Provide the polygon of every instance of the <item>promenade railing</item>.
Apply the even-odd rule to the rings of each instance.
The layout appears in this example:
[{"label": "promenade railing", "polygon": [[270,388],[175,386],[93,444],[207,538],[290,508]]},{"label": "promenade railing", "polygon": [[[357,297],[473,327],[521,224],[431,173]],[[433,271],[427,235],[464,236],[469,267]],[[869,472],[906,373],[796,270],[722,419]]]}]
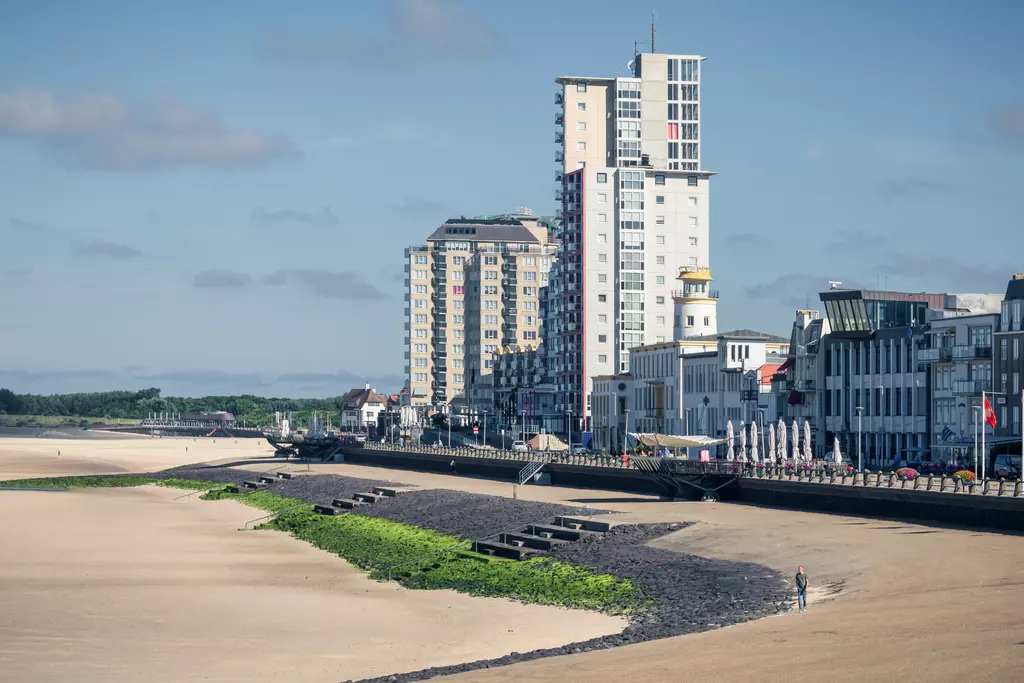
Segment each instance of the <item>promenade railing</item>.
[{"label": "promenade railing", "polygon": [[[984,496],[1024,498],[1024,487],[1020,480],[1003,479],[968,480],[948,474],[920,474],[912,478],[903,478],[895,471],[857,471],[844,464],[821,460],[810,462],[789,460],[781,463],[757,464],[747,462],[716,460],[705,462],[675,458],[665,458],[671,469],[681,475],[724,475],[761,480],[770,480],[846,486],[912,490]],[[372,451],[433,455],[448,457],[479,458],[520,463],[541,462],[611,469],[637,469],[631,459],[616,455],[588,454],[573,454],[563,451],[517,451],[489,448],[430,446],[367,442],[361,448]]]}]

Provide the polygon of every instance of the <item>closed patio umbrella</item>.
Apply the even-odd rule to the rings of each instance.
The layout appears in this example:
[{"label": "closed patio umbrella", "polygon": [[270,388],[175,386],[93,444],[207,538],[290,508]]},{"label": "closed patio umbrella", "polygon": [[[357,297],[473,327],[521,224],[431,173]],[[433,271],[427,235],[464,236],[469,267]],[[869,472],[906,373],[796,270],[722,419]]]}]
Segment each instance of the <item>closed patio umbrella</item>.
[{"label": "closed patio umbrella", "polygon": [[774,423],[769,423],[768,430],[768,446],[766,454],[766,460],[773,462],[777,459],[776,444],[776,435]]},{"label": "closed patio umbrella", "polygon": [[751,462],[757,465],[760,461],[760,455],[758,451],[758,433],[756,423],[752,423],[750,429]]},{"label": "closed patio umbrella", "polygon": [[833,453],[833,457],[836,464],[842,464],[842,456],[840,450],[840,443],[838,437],[834,437]]},{"label": "closed patio umbrella", "polygon": [[747,444],[746,433],[746,427],[745,422],[741,420],[739,427],[739,449],[738,460],[741,462],[747,462],[747,453],[746,448]]},{"label": "closed patio umbrella", "polygon": [[795,461],[801,461],[801,455],[799,449],[799,440],[800,436],[798,423],[795,417],[792,422],[792,456]]},{"label": "closed patio umbrella", "polygon": [[787,429],[784,422],[781,418],[779,421],[779,426],[778,439],[779,437],[778,452],[779,458],[783,461],[788,460],[787,450],[788,446],[787,439]]},{"label": "closed patio umbrella", "polygon": [[725,459],[729,462],[733,462],[735,458],[734,449],[734,429],[731,420],[727,422],[727,431],[728,451]]},{"label": "closed patio umbrella", "polygon": [[805,419],[804,426],[804,443],[803,447],[804,455],[804,459],[809,462],[813,460],[812,438],[810,425],[808,420]]}]

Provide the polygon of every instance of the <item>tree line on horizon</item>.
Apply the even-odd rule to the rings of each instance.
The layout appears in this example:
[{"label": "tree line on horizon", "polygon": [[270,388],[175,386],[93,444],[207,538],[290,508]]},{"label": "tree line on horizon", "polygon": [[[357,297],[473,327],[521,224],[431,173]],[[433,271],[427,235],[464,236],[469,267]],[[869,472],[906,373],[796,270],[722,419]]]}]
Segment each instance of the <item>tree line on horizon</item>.
[{"label": "tree line on horizon", "polygon": [[30,394],[18,394],[8,389],[0,388],[0,415],[46,416],[103,419],[144,419],[155,413],[180,413],[202,411],[230,411],[238,422],[254,426],[271,424],[275,412],[292,411],[297,423],[304,423],[313,411],[323,411],[338,414],[346,397],[342,396],[320,399],[267,398],[250,395],[191,397],[162,397],[160,388],[152,388],[135,391],[110,391],[44,395]]}]

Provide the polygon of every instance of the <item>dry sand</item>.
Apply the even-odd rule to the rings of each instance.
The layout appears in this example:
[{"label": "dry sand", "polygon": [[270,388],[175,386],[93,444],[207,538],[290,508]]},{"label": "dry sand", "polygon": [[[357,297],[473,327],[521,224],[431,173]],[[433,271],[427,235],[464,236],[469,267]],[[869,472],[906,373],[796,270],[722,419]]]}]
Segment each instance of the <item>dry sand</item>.
[{"label": "dry sand", "polygon": [[[802,563],[812,579],[812,601],[806,614],[793,613],[714,631],[603,651],[548,659],[450,677],[445,680],[476,681],[601,682],[702,680],[707,681],[1024,681],[1024,537],[1011,535],[727,504],[659,502],[654,497],[601,491],[530,486],[518,489],[521,499],[583,504],[620,512],[610,518],[617,522],[694,521],[698,523],[658,542],[662,547],[711,557],[755,561],[790,574]],[[499,495],[511,495],[512,486],[507,483],[344,464],[314,465],[312,470]],[[238,457],[209,445],[206,459]],[[259,661],[273,661],[275,649],[262,649]],[[148,457],[156,460],[168,445],[156,444]],[[4,441],[0,441],[0,472],[4,471]],[[389,672],[411,669],[395,661]]]},{"label": "dry sand", "polygon": [[0,480],[20,478],[52,476],[69,476],[156,471],[194,462],[231,458],[236,459],[271,455],[273,450],[264,440],[246,439],[204,439],[139,436],[135,438],[101,432],[83,432],[83,438],[8,437],[0,438]]},{"label": "dry sand", "polygon": [[599,614],[520,604],[508,600],[476,598],[449,591],[408,591],[394,584],[373,581],[338,558],[280,533],[237,530],[259,513],[232,501],[173,500],[181,491],[148,486],[132,489],[55,492],[0,492],[0,517],[19,522],[0,525],[0,606],[0,681],[242,681],[265,680],[336,682],[479,659],[554,646],[620,631],[626,622]]}]

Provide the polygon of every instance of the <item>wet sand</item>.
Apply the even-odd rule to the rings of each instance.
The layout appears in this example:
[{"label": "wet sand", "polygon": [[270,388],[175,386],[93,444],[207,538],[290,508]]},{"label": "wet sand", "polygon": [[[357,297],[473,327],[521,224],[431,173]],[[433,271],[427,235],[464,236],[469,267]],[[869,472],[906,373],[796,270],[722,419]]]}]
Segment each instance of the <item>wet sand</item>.
[{"label": "wet sand", "polygon": [[0,605],[0,681],[253,681],[257,680],[337,682],[551,647],[622,630],[624,620],[591,613],[466,596],[450,591],[408,591],[394,584],[374,582],[339,558],[278,532],[238,530],[259,512],[232,501],[173,500],[183,492],[149,486],[140,488],[59,492],[0,492],[0,517],[19,522],[0,525]]}]

